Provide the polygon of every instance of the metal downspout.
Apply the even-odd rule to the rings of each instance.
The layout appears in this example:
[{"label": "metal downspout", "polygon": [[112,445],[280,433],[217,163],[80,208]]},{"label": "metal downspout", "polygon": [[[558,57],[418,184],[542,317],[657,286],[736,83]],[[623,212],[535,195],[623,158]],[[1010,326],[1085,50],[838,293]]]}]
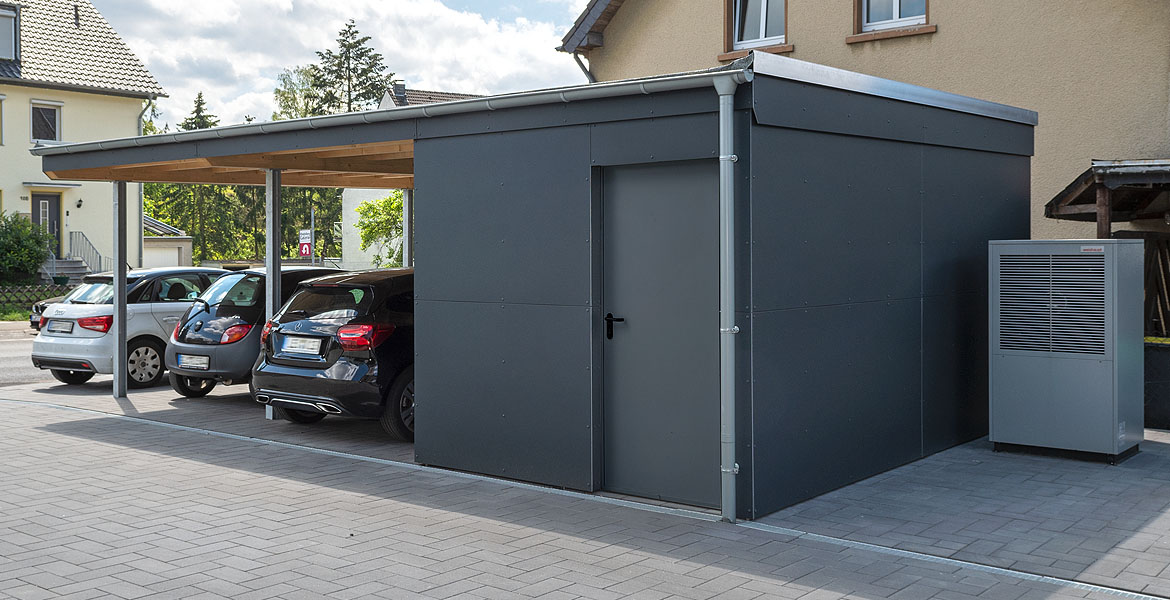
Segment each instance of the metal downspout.
[{"label": "metal downspout", "polygon": [[[143,256],[144,250],[144,183],[138,182],[138,210],[139,218],[137,226],[138,231],[137,242],[138,255],[137,266],[142,269],[144,262]],[[137,129],[137,133],[139,137],[144,136],[144,115],[149,109],[154,98],[147,100],[138,116]]]},{"label": "metal downspout", "polygon": [[720,429],[721,517],[724,522],[736,522],[736,476],[740,470],[736,461],[735,336],[739,330],[735,323],[735,200],[734,167],[737,158],[734,152],[734,95],[739,83],[734,77],[717,78],[714,83],[718,95],[719,141],[719,274],[720,380]]}]

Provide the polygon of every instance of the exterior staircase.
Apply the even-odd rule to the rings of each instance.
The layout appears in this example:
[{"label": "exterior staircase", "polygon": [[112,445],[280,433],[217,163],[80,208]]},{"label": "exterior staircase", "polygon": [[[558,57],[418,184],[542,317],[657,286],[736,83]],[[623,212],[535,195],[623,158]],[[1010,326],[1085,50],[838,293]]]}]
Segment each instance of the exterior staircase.
[{"label": "exterior staircase", "polygon": [[52,277],[54,270],[57,276],[69,276],[69,284],[79,284],[84,276],[91,272],[84,261],[80,259],[56,259],[50,258],[41,267],[39,273],[40,281],[44,283],[52,283]]}]

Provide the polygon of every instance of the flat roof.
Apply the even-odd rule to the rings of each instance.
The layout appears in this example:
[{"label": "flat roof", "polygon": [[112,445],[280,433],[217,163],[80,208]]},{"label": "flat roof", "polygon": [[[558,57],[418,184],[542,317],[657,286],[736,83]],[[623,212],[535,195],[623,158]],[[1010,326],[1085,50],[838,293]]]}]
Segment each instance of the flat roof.
[{"label": "flat roof", "polygon": [[1037,122],[1036,112],[778,56],[753,52],[747,57],[713,69],[627,80],[570,86],[429,104],[281,121],[236,125],[199,130],[80,143],[34,147],[30,152],[42,157],[44,172],[54,180],[82,180],[263,185],[266,169],[282,169],[282,185],[310,187],[413,188],[415,127],[397,127],[393,133],[335,135],[329,132],[378,123],[410,125],[412,121],[460,114],[485,113],[498,110],[712,87],[717,80],[729,79],[738,84],[750,82],[756,74],[1031,125]]}]

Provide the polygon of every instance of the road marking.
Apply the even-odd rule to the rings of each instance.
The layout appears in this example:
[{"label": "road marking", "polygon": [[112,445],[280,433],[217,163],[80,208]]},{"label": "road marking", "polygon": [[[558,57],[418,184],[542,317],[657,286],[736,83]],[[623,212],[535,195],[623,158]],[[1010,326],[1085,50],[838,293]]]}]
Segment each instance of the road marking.
[{"label": "road marking", "polygon": [[[108,417],[223,438],[303,451],[312,453],[416,471],[502,485],[526,490],[707,522],[717,522],[721,517],[713,514],[549,487],[488,476],[330,450],[308,446],[169,423],[131,416],[51,403],[0,398],[0,404],[10,404],[28,407],[44,407]],[[739,521],[732,526],[878,553],[883,555],[910,559],[968,569],[994,575],[1137,600],[1168,600],[1167,596],[1160,596],[1017,570],[905,550],[750,521]]]}]

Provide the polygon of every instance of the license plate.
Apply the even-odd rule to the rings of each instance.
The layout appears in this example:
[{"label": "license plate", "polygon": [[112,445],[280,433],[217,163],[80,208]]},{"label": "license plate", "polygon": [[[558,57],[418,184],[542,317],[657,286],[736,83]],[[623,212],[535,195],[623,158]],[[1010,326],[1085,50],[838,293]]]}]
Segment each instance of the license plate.
[{"label": "license plate", "polygon": [[282,348],[284,352],[303,354],[320,354],[321,339],[317,338],[294,336],[285,336]]},{"label": "license plate", "polygon": [[47,327],[48,331],[52,333],[70,333],[73,331],[74,323],[73,321],[63,320],[49,320]]},{"label": "license plate", "polygon": [[179,367],[183,368],[201,370],[208,370],[210,360],[208,356],[178,354],[177,356]]}]

